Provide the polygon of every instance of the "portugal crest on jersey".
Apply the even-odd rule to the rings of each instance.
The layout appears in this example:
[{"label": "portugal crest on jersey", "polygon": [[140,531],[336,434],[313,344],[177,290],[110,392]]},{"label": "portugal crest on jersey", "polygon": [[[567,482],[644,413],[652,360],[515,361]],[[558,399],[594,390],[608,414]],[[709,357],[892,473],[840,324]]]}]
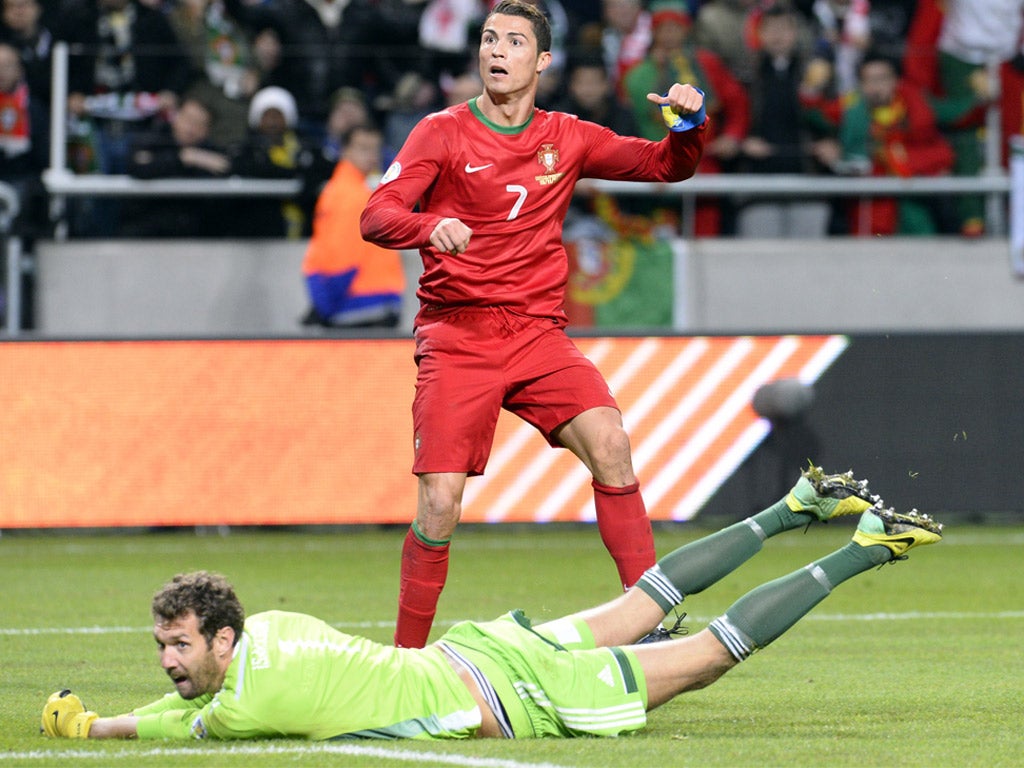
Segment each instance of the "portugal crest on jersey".
[{"label": "portugal crest on jersey", "polygon": [[547,173],[553,173],[556,165],[559,159],[559,152],[552,144],[548,143],[543,145],[538,152],[538,162],[543,165]]},{"label": "portugal crest on jersey", "polygon": [[547,143],[542,145],[537,154],[538,162],[544,166],[545,173],[535,177],[538,182],[543,185],[548,185],[553,183],[560,179],[564,174],[560,172],[555,172],[555,167],[559,160],[559,151],[553,144]]}]

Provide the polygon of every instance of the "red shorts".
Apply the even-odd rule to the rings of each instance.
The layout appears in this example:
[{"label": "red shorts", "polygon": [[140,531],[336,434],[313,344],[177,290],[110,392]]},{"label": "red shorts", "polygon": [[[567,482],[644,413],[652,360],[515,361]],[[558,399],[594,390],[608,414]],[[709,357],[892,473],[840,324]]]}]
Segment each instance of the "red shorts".
[{"label": "red shorts", "polygon": [[416,330],[417,387],[413,404],[414,440],[413,473],[464,472],[470,475],[482,475],[489,457],[500,408],[504,408],[537,428],[552,446],[559,446],[551,432],[586,410],[603,406],[619,408],[603,376],[560,327],[551,321],[521,316],[496,308],[465,308],[435,318],[421,316],[422,323]]}]

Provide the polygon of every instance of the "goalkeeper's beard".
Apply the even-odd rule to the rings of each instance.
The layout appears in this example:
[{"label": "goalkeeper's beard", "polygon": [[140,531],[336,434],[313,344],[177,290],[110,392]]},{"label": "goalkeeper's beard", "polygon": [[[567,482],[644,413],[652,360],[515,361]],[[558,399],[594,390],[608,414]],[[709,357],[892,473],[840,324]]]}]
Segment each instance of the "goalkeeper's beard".
[{"label": "goalkeeper's beard", "polygon": [[167,674],[172,680],[178,693],[183,699],[190,700],[208,693],[213,693],[220,689],[222,681],[222,674],[213,651],[208,651],[193,670],[177,668],[167,670]]}]

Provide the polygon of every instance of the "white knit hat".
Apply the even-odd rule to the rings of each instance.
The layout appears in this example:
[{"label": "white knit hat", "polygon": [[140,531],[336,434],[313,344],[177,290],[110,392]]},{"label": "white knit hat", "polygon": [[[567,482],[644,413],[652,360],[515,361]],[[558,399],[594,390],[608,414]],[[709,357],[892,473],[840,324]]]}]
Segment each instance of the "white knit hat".
[{"label": "white knit hat", "polygon": [[275,108],[281,112],[289,128],[294,128],[297,122],[297,108],[295,100],[291,93],[283,88],[275,86],[271,86],[262,89],[254,94],[249,106],[248,117],[249,128],[257,129],[261,118],[268,109]]}]

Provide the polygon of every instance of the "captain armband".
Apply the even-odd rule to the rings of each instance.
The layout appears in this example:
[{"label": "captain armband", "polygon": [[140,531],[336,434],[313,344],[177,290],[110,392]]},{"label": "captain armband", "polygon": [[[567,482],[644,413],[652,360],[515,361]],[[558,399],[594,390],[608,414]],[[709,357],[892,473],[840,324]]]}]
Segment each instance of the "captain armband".
[{"label": "captain armband", "polygon": [[[661,105],[661,113],[664,121],[669,130],[675,132],[683,132],[702,125],[706,119],[706,111],[705,104],[703,101],[700,110],[696,113],[684,115],[680,115],[673,110],[670,105],[666,103]],[[703,97],[704,92],[697,89]],[[663,97],[667,98],[667,94],[663,94]]]}]

